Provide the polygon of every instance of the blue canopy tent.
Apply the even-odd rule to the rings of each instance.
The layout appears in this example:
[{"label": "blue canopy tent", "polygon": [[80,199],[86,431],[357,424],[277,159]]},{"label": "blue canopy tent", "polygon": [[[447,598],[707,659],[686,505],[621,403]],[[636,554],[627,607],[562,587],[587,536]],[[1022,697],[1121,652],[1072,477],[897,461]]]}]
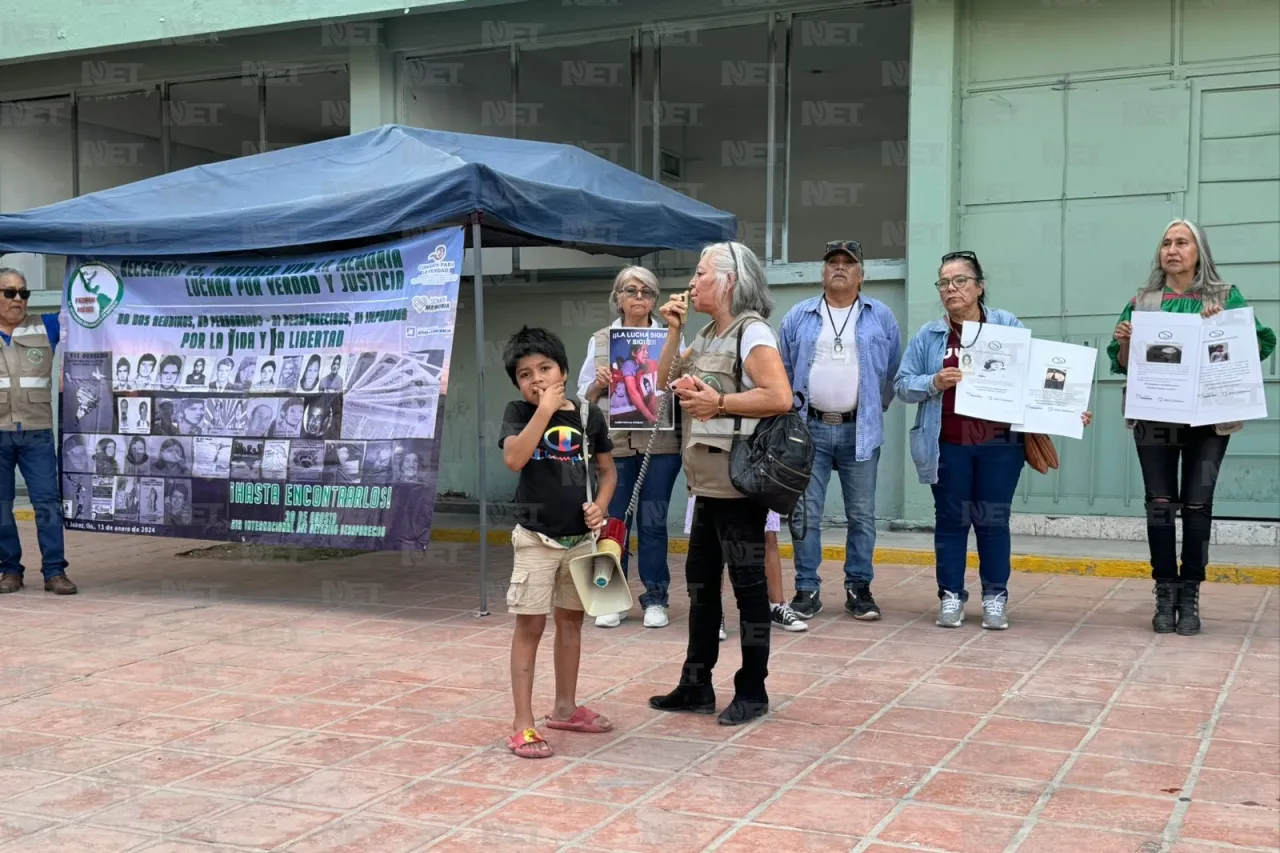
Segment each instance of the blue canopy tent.
[{"label": "blue canopy tent", "polygon": [[414,231],[450,225],[469,225],[467,244],[473,251],[477,342],[478,491],[480,506],[480,613],[487,612],[487,550],[488,510],[485,496],[484,361],[483,247],[553,246],[633,258],[663,249],[691,250],[736,236],[737,218],[573,146],[386,125],[368,132],[187,169],[19,213],[0,214],[0,255],[11,252],[186,259],[221,254],[309,252],[377,241]]}]

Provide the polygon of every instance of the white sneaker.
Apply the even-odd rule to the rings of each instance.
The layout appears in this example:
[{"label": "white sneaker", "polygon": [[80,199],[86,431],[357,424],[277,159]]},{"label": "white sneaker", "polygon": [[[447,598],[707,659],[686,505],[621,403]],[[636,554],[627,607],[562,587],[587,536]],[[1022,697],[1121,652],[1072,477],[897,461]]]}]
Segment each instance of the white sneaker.
[{"label": "white sneaker", "polygon": [[944,592],[940,607],[939,615],[936,621],[936,625],[947,628],[956,628],[962,625],[965,617],[964,610],[964,603],[959,594],[951,592]]},{"label": "white sneaker", "polygon": [[726,623],[724,615],[722,613],[722,617],[719,630],[719,640],[724,641],[728,639],[728,635],[726,627]]},{"label": "white sneaker", "polygon": [[773,625],[791,632],[800,632],[807,631],[808,626],[792,609],[788,603],[773,604],[771,608],[771,621]]},{"label": "white sneaker", "polygon": [[595,623],[598,628],[616,628],[626,619],[628,615],[625,611],[621,613],[606,614],[597,618]]},{"label": "white sneaker", "polygon": [[1006,611],[1007,596],[999,596],[983,597],[983,608],[984,614],[982,627],[989,630],[1006,630],[1009,626]]},{"label": "white sneaker", "polygon": [[669,620],[667,613],[667,608],[661,605],[654,604],[645,608],[644,617],[644,627],[649,628],[660,628],[668,626]]}]

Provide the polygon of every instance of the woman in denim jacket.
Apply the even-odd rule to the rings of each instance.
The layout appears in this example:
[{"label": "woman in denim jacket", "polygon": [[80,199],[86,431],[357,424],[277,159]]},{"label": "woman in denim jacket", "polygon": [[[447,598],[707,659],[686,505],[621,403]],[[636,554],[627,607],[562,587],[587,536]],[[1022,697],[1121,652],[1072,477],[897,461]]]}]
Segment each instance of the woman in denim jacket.
[{"label": "woman in denim jacket", "polygon": [[[936,576],[941,603],[937,626],[953,628],[963,625],[968,532],[974,530],[980,561],[984,629],[1007,629],[1007,586],[1011,571],[1010,510],[1025,458],[1023,435],[1008,425],[955,414],[955,387],[962,379],[961,348],[972,346],[977,340],[960,340],[963,323],[967,320],[984,325],[1024,327],[1013,313],[985,306],[985,281],[976,253],[961,251],[944,255],[936,284],[947,316],[925,323],[909,343],[895,380],[895,394],[906,403],[918,403],[915,425],[908,439],[920,482],[931,485],[935,501]],[[1090,412],[1082,415],[1086,426],[1091,420]]]}]

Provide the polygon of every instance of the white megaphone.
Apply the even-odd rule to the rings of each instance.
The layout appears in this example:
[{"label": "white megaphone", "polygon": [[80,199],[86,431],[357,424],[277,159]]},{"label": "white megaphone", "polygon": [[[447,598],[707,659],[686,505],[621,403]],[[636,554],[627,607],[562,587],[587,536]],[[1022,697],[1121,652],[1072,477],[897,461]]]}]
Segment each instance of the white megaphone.
[{"label": "white megaphone", "polygon": [[[606,523],[596,542],[592,552],[571,560],[569,567],[570,574],[587,616],[594,618],[613,613],[624,613],[631,608],[633,601],[630,587],[622,570],[620,560],[626,537],[625,523],[617,519],[606,519]],[[586,467],[587,504],[592,503],[592,486],[589,451],[587,444],[588,403],[583,401],[581,411],[584,463]]]},{"label": "white megaphone", "polygon": [[630,610],[633,602],[631,591],[620,564],[621,546],[609,534],[609,528],[615,525],[625,528],[620,520],[610,518],[606,524],[606,531],[597,542],[595,552],[570,560],[569,571],[587,616],[594,618],[613,613],[624,613]]}]

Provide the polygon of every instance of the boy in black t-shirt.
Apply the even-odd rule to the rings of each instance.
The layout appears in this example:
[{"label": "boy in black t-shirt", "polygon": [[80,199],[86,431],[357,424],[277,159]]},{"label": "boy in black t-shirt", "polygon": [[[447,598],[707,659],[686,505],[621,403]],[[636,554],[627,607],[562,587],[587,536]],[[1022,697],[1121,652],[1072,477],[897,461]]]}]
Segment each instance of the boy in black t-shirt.
[{"label": "boy in black t-shirt", "polygon": [[547,758],[553,751],[533,725],[532,692],[537,649],[549,614],[554,608],[555,622],[556,701],[546,723],[549,728],[598,734],[612,729],[611,722],[575,701],[584,608],[568,571],[571,559],[591,553],[617,481],[607,426],[600,410],[591,404],[585,429],[589,455],[599,477],[592,504],[585,503],[587,468],[583,453],[584,428],[577,405],[563,396],[569,361],[561,339],[546,330],[524,327],[508,341],[504,354],[505,367],[523,398],[507,404],[499,442],[507,467],[520,473],[515,500],[517,524],[513,533],[514,564],[507,600],[508,611],[516,616],[511,655],[512,686],[515,709],[514,732],[506,743],[515,755],[527,758]]}]

